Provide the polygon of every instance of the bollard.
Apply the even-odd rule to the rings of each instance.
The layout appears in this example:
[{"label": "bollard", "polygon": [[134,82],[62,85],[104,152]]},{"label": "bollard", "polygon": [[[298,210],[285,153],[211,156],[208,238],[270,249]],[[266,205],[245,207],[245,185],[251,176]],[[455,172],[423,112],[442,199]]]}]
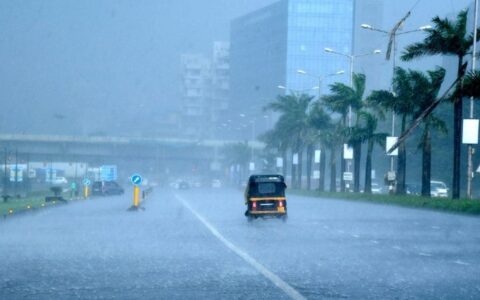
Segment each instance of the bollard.
[{"label": "bollard", "polygon": [[84,194],[84,198],[87,199],[89,195],[89,190],[88,186],[84,186],[84,191],[83,189]]},{"label": "bollard", "polygon": [[133,204],[134,208],[138,208],[139,204],[139,198],[140,190],[139,186],[135,185],[134,188],[133,200]]}]

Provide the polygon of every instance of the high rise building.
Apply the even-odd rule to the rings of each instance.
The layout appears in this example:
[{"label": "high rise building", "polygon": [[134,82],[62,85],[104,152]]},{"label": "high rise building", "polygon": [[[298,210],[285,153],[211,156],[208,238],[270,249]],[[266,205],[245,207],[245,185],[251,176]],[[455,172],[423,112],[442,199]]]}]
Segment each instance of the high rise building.
[{"label": "high rise building", "polygon": [[[344,70],[346,75],[324,78],[321,88],[326,89],[328,84],[334,81],[349,82],[349,63],[347,58],[324,52],[325,47],[331,48],[338,52],[351,54],[353,49],[354,5],[354,0],[282,0],[266,7],[231,21],[231,105],[234,112],[231,118],[237,118],[240,114],[248,117],[258,123],[257,128],[261,130],[262,107],[274,100],[276,96],[283,93],[304,91],[316,96],[320,89],[311,89],[320,85],[319,77]],[[305,71],[311,76],[302,75],[298,73],[299,68]],[[279,90],[279,86],[285,87],[285,91]]]},{"label": "high rise building", "polygon": [[205,132],[200,130],[208,119],[207,108],[210,95],[210,89],[211,81],[210,71],[211,64],[209,59],[200,54],[186,54],[181,56],[182,80],[182,96],[181,115],[182,113],[181,123],[182,133],[187,136],[194,137],[201,137]]},{"label": "high rise building", "polygon": [[217,129],[221,126],[222,117],[228,107],[229,85],[229,43],[223,42],[214,42],[212,57],[207,57],[201,54],[184,54],[181,58],[182,89],[181,122],[182,133],[187,136],[197,138],[216,138]]}]

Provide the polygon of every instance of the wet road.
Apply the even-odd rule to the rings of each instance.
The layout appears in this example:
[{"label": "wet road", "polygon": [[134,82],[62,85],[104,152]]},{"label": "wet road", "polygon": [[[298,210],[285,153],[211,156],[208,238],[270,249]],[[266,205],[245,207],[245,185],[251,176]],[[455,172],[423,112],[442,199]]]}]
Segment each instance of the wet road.
[{"label": "wet road", "polygon": [[188,190],[156,190],[144,204],[145,211],[127,212],[130,196],[91,199],[8,219],[0,222],[0,299],[190,299],[302,299],[480,299],[480,218],[365,203],[311,198],[288,195],[289,220],[285,223],[276,219],[245,221],[242,191],[231,189],[192,189]]}]

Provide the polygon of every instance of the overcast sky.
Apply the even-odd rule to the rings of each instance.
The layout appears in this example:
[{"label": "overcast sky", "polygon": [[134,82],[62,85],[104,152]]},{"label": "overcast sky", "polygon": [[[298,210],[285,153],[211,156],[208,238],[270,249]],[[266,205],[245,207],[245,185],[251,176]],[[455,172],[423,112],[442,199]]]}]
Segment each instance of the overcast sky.
[{"label": "overcast sky", "polygon": [[[269,0],[230,0],[132,1],[97,0],[85,1],[48,0],[44,1],[0,1],[0,56],[2,63],[0,70],[0,98],[2,103],[0,131],[8,132],[17,128],[31,128],[33,132],[42,128],[75,128],[86,127],[88,131],[102,131],[106,114],[118,116],[118,121],[131,123],[142,122],[141,117],[146,110],[158,116],[178,101],[180,53],[202,51],[209,54],[213,40],[229,40],[229,20],[275,1]],[[54,114],[64,114],[66,119],[47,120]],[[86,124],[79,119],[87,120],[98,125]],[[108,118],[107,123],[116,122]]]},{"label": "overcast sky", "polygon": [[[74,132],[78,133],[109,132],[108,128],[140,130],[153,126],[152,118],[161,118],[164,112],[178,105],[179,98],[179,70],[180,54],[187,52],[201,52],[209,54],[214,40],[228,40],[230,21],[234,18],[274,2],[276,0],[141,0],[135,1],[93,0],[85,1],[61,0],[17,1],[0,1],[0,59],[2,63],[0,70],[0,132],[19,131],[29,133],[42,132],[63,133]],[[436,13],[453,13],[470,1],[462,0],[422,0],[409,22],[412,26],[422,25]],[[405,5],[410,7],[416,0],[400,1],[386,0],[384,26],[389,26],[405,12]]]}]

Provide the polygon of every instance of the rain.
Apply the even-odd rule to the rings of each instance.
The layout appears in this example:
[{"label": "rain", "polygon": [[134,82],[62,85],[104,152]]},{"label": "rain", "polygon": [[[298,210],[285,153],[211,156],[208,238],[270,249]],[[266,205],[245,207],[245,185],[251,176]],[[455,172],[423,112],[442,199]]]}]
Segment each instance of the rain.
[{"label": "rain", "polygon": [[480,194],[478,146],[480,82],[477,36],[478,0],[273,0],[85,1],[0,1],[0,286],[0,299],[465,299],[480,299]]}]

